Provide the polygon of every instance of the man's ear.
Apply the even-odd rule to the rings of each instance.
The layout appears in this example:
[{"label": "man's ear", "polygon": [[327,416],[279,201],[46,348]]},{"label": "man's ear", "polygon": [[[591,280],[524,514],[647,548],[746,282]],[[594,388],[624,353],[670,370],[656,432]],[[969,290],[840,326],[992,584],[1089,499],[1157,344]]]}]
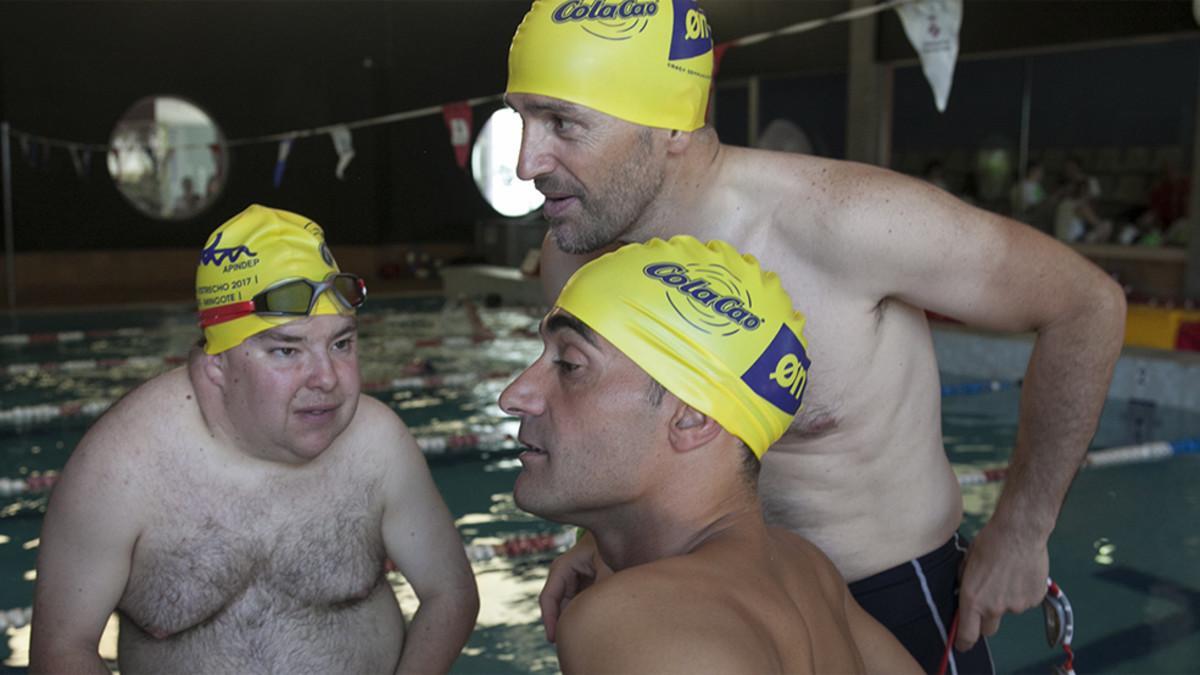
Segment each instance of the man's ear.
[{"label": "man's ear", "polygon": [[692,140],[693,133],[674,129],[668,132],[667,139],[667,146],[668,154],[683,154],[688,148]]},{"label": "man's ear", "polygon": [[227,352],[223,352],[218,354],[212,355],[206,353],[201,355],[203,373],[210,381],[219,388],[224,389],[227,381],[228,365]]},{"label": "man's ear", "polygon": [[717,422],[710,417],[703,414],[681,401],[677,401],[677,410],[671,417],[668,435],[672,448],[677,452],[687,452],[701,447],[715,439],[724,430]]}]

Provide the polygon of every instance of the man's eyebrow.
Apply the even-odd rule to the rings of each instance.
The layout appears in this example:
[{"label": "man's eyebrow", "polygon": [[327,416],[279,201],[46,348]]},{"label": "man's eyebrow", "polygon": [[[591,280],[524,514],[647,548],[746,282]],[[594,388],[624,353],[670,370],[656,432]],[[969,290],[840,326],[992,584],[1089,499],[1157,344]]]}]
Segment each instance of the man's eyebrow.
[{"label": "man's eyebrow", "polygon": [[575,317],[564,313],[555,313],[547,318],[544,323],[544,328],[547,333],[554,333],[560,330],[566,329],[574,331],[578,334],[586,341],[594,347],[599,348],[595,335],[591,328]]},{"label": "man's eyebrow", "polygon": [[552,100],[538,101],[531,102],[526,105],[528,112],[533,113],[538,113],[547,112],[560,115],[575,116],[579,115],[580,107],[569,102]]},{"label": "man's eyebrow", "polygon": [[304,341],[304,337],[290,334],[275,330],[268,330],[253,337],[265,340],[270,340],[287,343],[299,343]]}]

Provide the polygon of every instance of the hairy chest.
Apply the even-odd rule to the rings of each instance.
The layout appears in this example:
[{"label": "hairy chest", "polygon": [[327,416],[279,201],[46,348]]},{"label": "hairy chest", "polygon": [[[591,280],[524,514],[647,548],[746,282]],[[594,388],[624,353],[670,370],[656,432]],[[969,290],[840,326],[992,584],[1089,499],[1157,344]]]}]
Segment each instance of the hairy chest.
[{"label": "hairy chest", "polygon": [[158,514],[144,531],[135,548],[129,580],[119,606],[129,620],[154,637],[165,638],[206,622],[237,621],[237,617],[266,617],[356,601],[368,596],[382,573],[384,553],[380,531],[380,514],[368,489],[329,485],[324,490],[302,485],[284,485],[249,491],[223,490],[208,492],[184,488],[163,494]]}]

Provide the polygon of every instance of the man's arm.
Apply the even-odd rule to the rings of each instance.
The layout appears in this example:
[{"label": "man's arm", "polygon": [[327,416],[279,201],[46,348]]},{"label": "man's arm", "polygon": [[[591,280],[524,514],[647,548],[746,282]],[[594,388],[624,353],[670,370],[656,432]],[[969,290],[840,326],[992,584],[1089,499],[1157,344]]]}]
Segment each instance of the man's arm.
[{"label": "man's arm", "polygon": [[30,649],[30,673],[110,673],[98,654],[99,639],[126,586],[139,527],[139,510],[131,493],[137,483],[124,476],[114,459],[114,439],[104,432],[104,419],[78,445],[55,485],[41,530]]},{"label": "man's arm", "polygon": [[[385,500],[382,525],[386,553],[411,585],[420,602],[411,622],[397,669],[397,673],[426,673],[447,672],[466,642],[474,626],[479,607],[476,583],[461,540],[448,509],[434,484],[425,461],[414,439],[394,413],[379,404],[380,408],[373,417],[388,425],[386,436],[388,447],[395,447],[386,470]],[[364,404],[378,403],[364,396]]]},{"label": "man's arm", "polygon": [[847,251],[835,263],[846,267],[843,280],[882,300],[892,297],[986,329],[1009,331],[1036,331],[1037,337],[1022,387],[1018,433],[1005,486],[993,516],[974,541],[964,569],[960,602],[959,649],[969,648],[981,634],[994,634],[1003,613],[1031,608],[1044,596],[1048,565],[1047,542],[1070,484],[1093,436],[1123,338],[1125,303],[1122,291],[1102,270],[1060,243],[1021,223],[975,208],[918,181],[883,170],[846,163],[841,178],[847,206],[833,213],[829,230],[840,242],[833,250]]}]

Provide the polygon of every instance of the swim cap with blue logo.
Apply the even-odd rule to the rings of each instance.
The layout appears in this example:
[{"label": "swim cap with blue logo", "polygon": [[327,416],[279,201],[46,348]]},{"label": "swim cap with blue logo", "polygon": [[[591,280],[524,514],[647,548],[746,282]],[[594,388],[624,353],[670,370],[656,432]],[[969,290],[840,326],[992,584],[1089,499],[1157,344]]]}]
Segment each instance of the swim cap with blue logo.
[{"label": "swim cap with blue logo", "polygon": [[[299,278],[320,282],[339,268],[326,244],[321,227],[302,215],[254,204],[224,223],[211,234],[201,254],[196,277],[196,296],[199,311],[250,300],[259,292],[281,281]],[[217,354],[236,346],[251,336],[302,317],[288,316],[262,316],[251,314],[204,328],[206,354]],[[329,296],[332,291],[322,293],[310,315],[354,313]]]},{"label": "swim cap with blue logo", "polygon": [[582,105],[643,126],[691,131],[704,125],[713,67],[713,44],[706,16],[695,0],[536,0],[514,36],[510,50],[507,92],[544,95]]},{"label": "swim cap with blue logo", "polygon": [[764,272],[751,255],[741,255],[723,240],[704,244],[689,236],[676,236],[667,241],[653,239],[641,244],[630,244],[584,265],[569,280],[555,303],[605,338],[680,400],[717,421],[725,429],[742,440],[759,458],[784,432],[801,406],[810,364],[803,335],[804,316],[797,312],[775,273]]}]

